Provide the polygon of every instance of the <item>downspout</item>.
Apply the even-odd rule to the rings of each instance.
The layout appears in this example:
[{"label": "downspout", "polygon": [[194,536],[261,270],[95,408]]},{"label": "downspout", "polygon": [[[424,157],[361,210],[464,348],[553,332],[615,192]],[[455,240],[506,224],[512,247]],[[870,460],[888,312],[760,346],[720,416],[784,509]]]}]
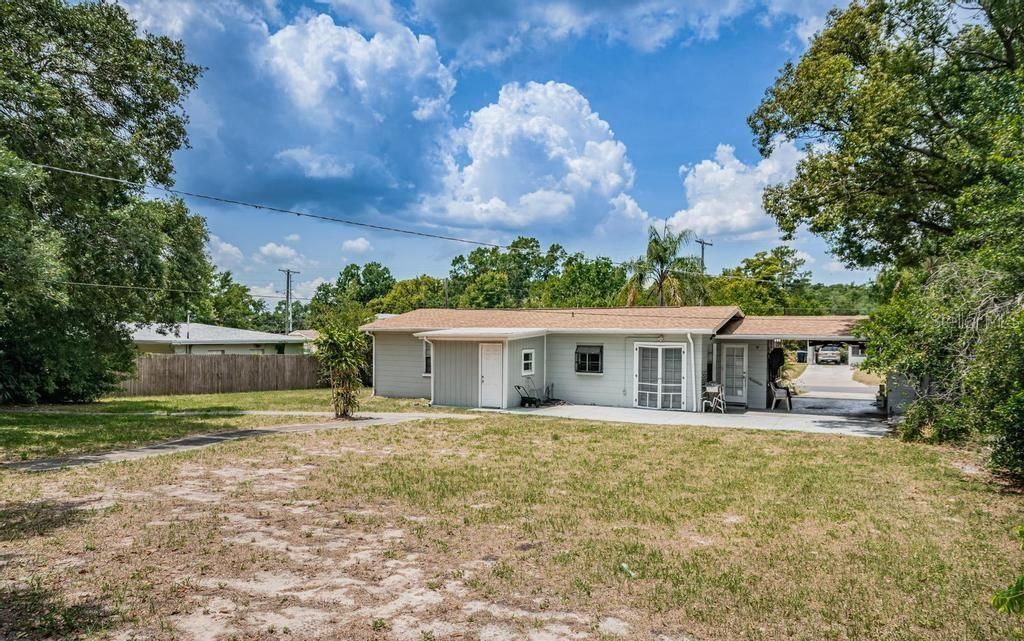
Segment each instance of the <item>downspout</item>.
[{"label": "downspout", "polygon": [[376,398],[376,338],[374,333],[370,333],[372,342],[372,353],[371,374],[372,396]]},{"label": "downspout", "polygon": [[701,411],[697,409],[697,403],[698,403],[696,382],[695,369],[695,350],[694,343],[692,338],[692,334],[688,332],[687,337],[689,344],[689,355],[691,374],[691,381],[692,379],[691,387],[693,394],[694,411]]},{"label": "downspout", "polygon": [[548,400],[547,395],[548,384],[547,371],[548,356],[547,343],[547,332],[543,336],[544,341],[543,352],[543,380],[542,389],[540,390],[543,400]]}]

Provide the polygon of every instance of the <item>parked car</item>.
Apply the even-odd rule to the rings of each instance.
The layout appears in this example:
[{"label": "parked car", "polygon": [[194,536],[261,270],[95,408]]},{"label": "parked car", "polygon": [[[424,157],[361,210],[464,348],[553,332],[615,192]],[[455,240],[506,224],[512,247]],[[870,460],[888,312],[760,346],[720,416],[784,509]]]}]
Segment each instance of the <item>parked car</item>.
[{"label": "parked car", "polygon": [[841,351],[839,347],[834,345],[826,345],[819,348],[817,356],[817,363],[822,364],[830,363],[838,365],[842,363]]}]

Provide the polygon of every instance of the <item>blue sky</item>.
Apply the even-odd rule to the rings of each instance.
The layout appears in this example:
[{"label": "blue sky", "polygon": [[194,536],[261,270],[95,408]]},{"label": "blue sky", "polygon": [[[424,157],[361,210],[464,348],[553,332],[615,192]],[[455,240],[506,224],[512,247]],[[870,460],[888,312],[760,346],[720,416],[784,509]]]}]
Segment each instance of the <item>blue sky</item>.
[{"label": "blue sky", "polygon": [[[529,235],[579,251],[622,260],[641,253],[649,223],[690,228],[714,242],[706,262],[713,273],[779,241],[773,224],[760,208],[763,187],[789,178],[802,153],[796,145],[780,140],[770,158],[759,157],[745,121],[784,62],[800,54],[834,0],[563,0],[553,3],[506,0],[412,0],[403,4],[384,0],[127,0],[122,2],[145,30],[183,39],[189,58],[207,69],[189,103],[191,148],[176,155],[178,188],[347,218],[493,242]],[[383,261],[400,277],[446,274],[451,257],[472,247],[194,201],[189,204],[208,218],[214,262],[263,294],[282,289],[281,267],[299,269],[298,291],[306,296],[350,262]],[[817,281],[864,282],[871,274],[846,271],[831,258],[820,240],[803,233],[791,244],[805,255]]]}]

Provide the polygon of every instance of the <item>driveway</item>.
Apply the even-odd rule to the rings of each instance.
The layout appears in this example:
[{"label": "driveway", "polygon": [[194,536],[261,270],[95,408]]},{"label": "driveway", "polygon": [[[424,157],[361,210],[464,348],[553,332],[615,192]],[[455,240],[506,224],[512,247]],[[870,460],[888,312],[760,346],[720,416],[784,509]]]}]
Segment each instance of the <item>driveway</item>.
[{"label": "driveway", "polygon": [[868,386],[853,380],[853,369],[846,365],[832,365],[810,364],[801,376],[794,381],[798,388],[802,390],[801,398],[815,398],[842,399],[868,401],[874,401],[878,386]]},{"label": "driveway", "polygon": [[793,412],[746,410],[731,412],[727,414],[683,412],[634,408],[581,405],[563,405],[535,408],[520,408],[505,410],[482,410],[581,420],[673,426],[700,426],[716,428],[732,428],[779,431],[789,431],[862,437],[880,437],[889,434],[889,426],[877,412],[865,413],[856,410],[862,409],[862,400],[857,407],[847,409],[847,413],[836,414],[800,411],[795,403]]}]

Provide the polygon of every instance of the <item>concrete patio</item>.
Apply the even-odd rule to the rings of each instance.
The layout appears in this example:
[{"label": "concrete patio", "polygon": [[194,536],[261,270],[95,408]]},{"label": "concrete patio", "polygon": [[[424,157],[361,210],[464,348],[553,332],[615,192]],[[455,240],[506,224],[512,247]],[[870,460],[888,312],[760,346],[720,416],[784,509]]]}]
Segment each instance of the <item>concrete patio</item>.
[{"label": "concrete patio", "polygon": [[733,410],[726,414],[714,413],[698,413],[634,408],[581,405],[559,405],[536,408],[520,408],[492,411],[571,419],[656,425],[700,426],[722,428],[788,431],[861,437],[880,437],[888,435],[890,429],[884,418],[872,404],[859,400],[846,402],[831,400],[826,407],[830,413],[822,413],[815,405],[816,399],[795,398],[793,411]]}]

